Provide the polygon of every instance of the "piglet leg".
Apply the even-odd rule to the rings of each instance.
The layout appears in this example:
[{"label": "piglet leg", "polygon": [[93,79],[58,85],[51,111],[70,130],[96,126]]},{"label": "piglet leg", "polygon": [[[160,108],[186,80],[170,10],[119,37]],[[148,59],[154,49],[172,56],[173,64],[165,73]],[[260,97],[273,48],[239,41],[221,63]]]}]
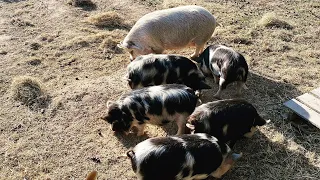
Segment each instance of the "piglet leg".
[{"label": "piglet leg", "polygon": [[222,89],[220,86],[219,89],[215,95],[214,94],[214,98],[219,99],[221,99],[221,95]]},{"label": "piglet leg", "polygon": [[177,135],[180,135],[185,133],[185,129],[187,116],[183,115],[178,115],[176,119],[177,127],[178,125],[178,130]]},{"label": "piglet leg", "polygon": [[247,90],[248,88],[245,84],[245,82],[241,81],[237,81],[237,88],[238,90],[236,95],[239,96],[241,95],[241,90],[243,89]]}]

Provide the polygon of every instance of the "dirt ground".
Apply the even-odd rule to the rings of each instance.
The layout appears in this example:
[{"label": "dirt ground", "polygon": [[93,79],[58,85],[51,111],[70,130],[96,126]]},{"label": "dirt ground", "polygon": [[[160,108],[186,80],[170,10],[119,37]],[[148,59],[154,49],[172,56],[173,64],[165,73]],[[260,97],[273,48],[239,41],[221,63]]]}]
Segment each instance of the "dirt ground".
[{"label": "dirt ground", "polygon": [[[93,0],[94,4],[90,6],[76,7],[63,0],[0,0],[0,157],[0,179],[84,179],[91,170],[98,170],[98,179],[136,179],[128,159],[123,156],[128,149],[148,137],[125,136],[113,133],[105,122],[99,118],[106,113],[106,102],[110,99],[114,100],[129,89],[122,77],[129,62],[129,54],[116,48],[115,44],[122,40],[139,17],[154,10],[189,4],[201,5],[211,11],[221,25],[216,30],[209,44],[224,44],[234,48],[245,56],[249,65],[250,73],[247,84],[249,88],[242,96],[256,106],[262,117],[270,119],[271,123],[259,129],[252,139],[244,139],[237,143],[234,150],[243,153],[243,158],[224,176],[224,180],[238,179],[289,180],[320,180],[320,131],[311,125],[298,121],[294,124],[286,119],[289,110],[282,105],[285,101],[320,86],[320,2],[316,0],[242,0],[238,1],[224,0],[123,0],[119,1],[103,0]],[[11,85],[14,79],[25,75],[38,79],[42,84],[41,88],[48,96],[45,106],[37,109],[25,105],[13,99]],[[87,18],[108,11],[115,11],[122,19],[125,26],[96,26],[89,23]],[[175,125],[163,128],[152,126],[147,127],[149,137],[163,136],[175,133]],[[212,95],[217,91],[217,86],[212,84],[214,78],[208,78],[215,89],[204,91],[203,102],[212,101]],[[193,53],[193,47],[178,51],[167,51],[188,56]],[[266,24],[265,16],[272,14],[277,21],[273,24]],[[224,98],[233,97],[234,92],[232,85],[224,94]]]}]

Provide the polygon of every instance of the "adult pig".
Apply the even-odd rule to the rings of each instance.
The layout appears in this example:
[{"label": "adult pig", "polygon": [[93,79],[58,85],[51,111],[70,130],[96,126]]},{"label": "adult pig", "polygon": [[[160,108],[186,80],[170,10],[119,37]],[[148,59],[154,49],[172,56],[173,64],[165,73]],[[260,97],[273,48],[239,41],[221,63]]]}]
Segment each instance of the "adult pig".
[{"label": "adult pig", "polygon": [[119,46],[125,48],[129,51],[131,60],[133,60],[139,55],[143,55],[153,53],[158,54],[162,54],[165,49],[179,49],[188,46],[194,46],[197,48],[191,57],[193,58],[198,57],[203,50],[206,43],[211,37],[217,25],[215,17],[207,10],[199,6],[191,5],[189,6],[184,6],[156,11],[149,13],[139,19]]}]

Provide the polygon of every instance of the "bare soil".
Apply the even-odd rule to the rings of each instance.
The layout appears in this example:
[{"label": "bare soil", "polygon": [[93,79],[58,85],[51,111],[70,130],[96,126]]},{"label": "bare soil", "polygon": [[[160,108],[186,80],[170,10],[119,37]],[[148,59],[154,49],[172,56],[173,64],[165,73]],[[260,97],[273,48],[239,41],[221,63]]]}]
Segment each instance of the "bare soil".
[{"label": "bare soil", "polygon": [[[243,139],[235,145],[235,152],[243,152],[243,157],[223,179],[275,179],[316,180],[320,179],[320,130],[302,121],[292,122],[287,120],[288,110],[283,106],[283,102],[320,86],[320,2],[316,0],[243,0],[239,1],[223,0],[123,0],[119,1],[103,0],[93,0],[94,5],[76,6],[68,4],[66,0],[0,0],[0,157],[0,179],[84,179],[91,170],[98,170],[98,179],[136,179],[129,161],[124,155],[126,151],[147,137],[125,136],[113,133],[108,126],[100,117],[106,113],[106,100],[115,100],[122,94],[129,91],[123,76],[129,62],[129,54],[116,48],[116,44],[122,40],[136,21],[145,14],[155,10],[189,4],[201,5],[211,11],[221,25],[216,30],[209,44],[224,44],[234,48],[245,56],[249,64],[250,72],[247,84],[249,88],[242,96],[256,106],[260,114],[266,119],[270,119],[271,123],[259,129],[252,139]],[[11,92],[11,85],[14,79],[22,76],[29,76],[39,80],[48,96],[47,106],[40,108],[32,108],[14,99]],[[88,18],[109,11],[116,12],[126,26],[96,26],[88,21]],[[163,128],[152,126],[147,127],[148,137],[165,136],[175,133],[176,128],[173,124]],[[204,91],[203,102],[212,101],[217,88],[213,83],[213,78],[207,79],[215,89]],[[188,56],[193,53],[193,48],[187,48],[180,51],[170,51],[166,53],[176,53]],[[226,98],[234,97],[234,86],[230,86],[222,97]],[[274,14],[272,21],[262,18],[269,13]]]}]

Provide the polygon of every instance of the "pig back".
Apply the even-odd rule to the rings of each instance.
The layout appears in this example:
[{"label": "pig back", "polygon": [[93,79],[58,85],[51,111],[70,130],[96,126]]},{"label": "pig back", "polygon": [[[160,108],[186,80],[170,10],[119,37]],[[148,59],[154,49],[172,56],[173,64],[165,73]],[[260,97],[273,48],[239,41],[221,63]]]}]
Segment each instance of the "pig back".
[{"label": "pig back", "polygon": [[189,177],[189,178],[204,174],[208,175],[215,171],[221,164],[227,153],[230,152],[230,148],[225,144],[220,142],[215,138],[206,134],[200,134],[186,135],[151,138],[144,141],[135,146],[133,150],[134,156],[133,167],[138,167],[140,176],[144,179],[176,179],[175,177],[183,176],[185,178]]},{"label": "pig back", "polygon": [[166,49],[179,48],[187,45],[193,41],[199,40],[206,41],[211,37],[216,26],[216,20],[214,16],[208,11],[204,8],[197,6],[183,6],[181,7],[168,9],[152,12],[147,14],[137,21],[130,31],[126,39],[134,39],[134,37],[142,37],[141,39],[144,43],[155,46],[159,46]]},{"label": "pig back", "polygon": [[199,106],[190,117],[189,121],[195,126],[195,133],[207,133],[216,137],[220,140],[225,142],[242,137],[245,133],[250,132],[251,127],[254,126],[255,119],[260,119],[260,117],[253,105],[249,103],[244,100],[238,99],[232,99],[228,100],[223,100],[212,102]]}]

